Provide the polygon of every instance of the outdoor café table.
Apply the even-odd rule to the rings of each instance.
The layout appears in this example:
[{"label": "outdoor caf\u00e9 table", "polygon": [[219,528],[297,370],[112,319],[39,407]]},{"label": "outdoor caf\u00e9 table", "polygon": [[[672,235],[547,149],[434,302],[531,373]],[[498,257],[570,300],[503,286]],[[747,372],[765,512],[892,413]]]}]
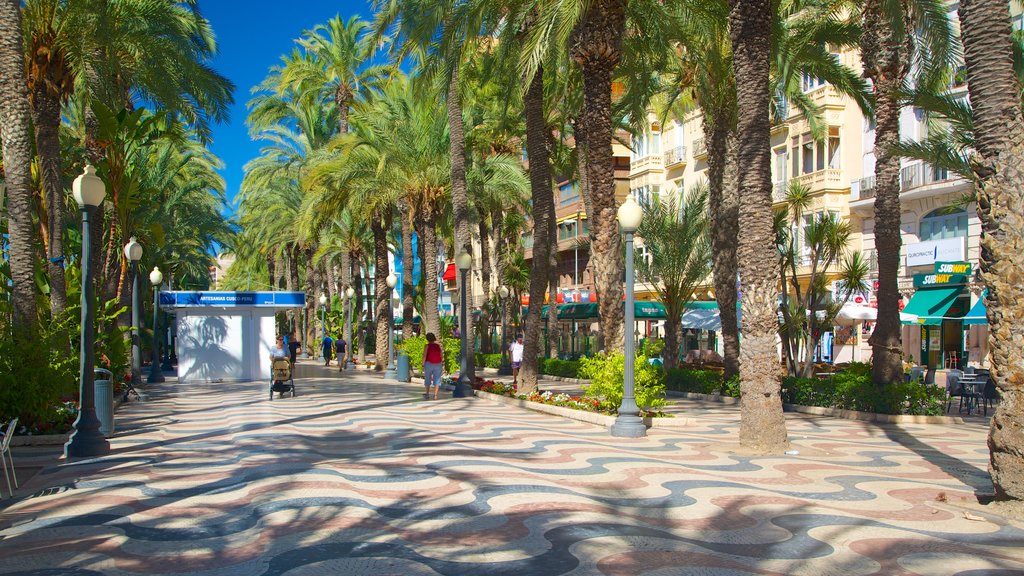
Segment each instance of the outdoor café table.
[{"label": "outdoor caf\u00e9 table", "polygon": [[978,406],[978,402],[982,397],[981,393],[987,376],[982,377],[982,375],[965,373],[960,377],[959,381],[962,388],[962,393],[964,401],[964,406],[959,410],[962,412],[966,409],[967,415],[971,415],[972,411]]}]

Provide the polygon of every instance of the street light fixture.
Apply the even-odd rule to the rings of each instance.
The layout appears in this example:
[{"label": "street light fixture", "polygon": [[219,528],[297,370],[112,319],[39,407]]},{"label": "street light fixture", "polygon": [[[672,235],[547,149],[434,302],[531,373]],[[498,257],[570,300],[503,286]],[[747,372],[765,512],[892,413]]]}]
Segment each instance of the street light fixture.
[{"label": "street light fixture", "polygon": [[498,370],[498,375],[507,376],[512,374],[512,369],[509,360],[507,338],[507,310],[508,306],[507,302],[510,292],[506,286],[499,286],[498,293],[500,298],[499,303],[501,310],[501,328],[502,332],[501,347],[501,364]]},{"label": "street light fixture", "polygon": [[148,276],[154,292],[154,303],[152,333],[153,333],[152,346],[151,370],[147,380],[148,383],[157,383],[165,381],[160,368],[159,345],[159,336],[160,332],[159,323],[159,287],[164,277],[158,267],[154,267]]},{"label": "street light fixture", "polygon": [[321,307],[321,315],[322,335],[322,339],[326,337],[326,319],[325,315],[326,311],[327,297],[324,293],[321,293],[318,299]]},{"label": "street light fixture", "polygon": [[467,307],[468,293],[467,284],[468,274],[472,267],[473,263],[472,255],[465,249],[456,257],[456,266],[460,273],[460,350],[461,354],[460,375],[453,393],[453,397],[468,397],[473,396],[472,385],[475,376],[474,360],[468,339],[468,314]]},{"label": "street light fixture", "polygon": [[397,377],[397,370],[394,352],[394,310],[391,304],[393,290],[397,283],[397,276],[391,271],[386,278],[386,283],[389,289],[389,294],[388,325],[389,329],[388,342],[388,366],[383,377],[394,379]]},{"label": "street light fixture", "polygon": [[612,436],[621,437],[646,437],[646,428],[639,416],[639,409],[635,401],[634,388],[634,346],[633,331],[635,327],[634,316],[634,261],[633,234],[639,227],[643,214],[642,209],[636,202],[631,193],[618,209],[617,216],[621,231],[625,234],[625,291],[624,360],[624,386],[623,395],[617,418],[610,430]]},{"label": "street light fixture", "polygon": [[132,287],[131,337],[132,347],[132,369],[131,380],[134,386],[141,382],[141,347],[139,331],[141,322],[140,320],[141,308],[139,290],[139,282],[138,263],[143,254],[143,246],[132,236],[124,247],[123,251],[125,258],[131,261]]},{"label": "street light fixture", "polygon": [[74,430],[64,448],[64,454],[66,458],[97,456],[109,453],[109,443],[100,431],[100,423],[95,412],[94,359],[94,323],[95,319],[94,298],[94,277],[91,264],[91,246],[90,219],[96,207],[101,204],[106,194],[104,182],[95,173],[95,167],[86,164],[83,173],[73,181],[73,196],[82,211],[81,312],[79,413],[73,425]]},{"label": "street light fixture", "polygon": [[351,336],[352,306],[352,300],[355,293],[354,289],[350,286],[345,290],[345,294],[347,302],[347,310],[348,312],[346,320],[346,347],[344,365],[345,369],[351,369],[354,367],[351,361],[353,344]]}]

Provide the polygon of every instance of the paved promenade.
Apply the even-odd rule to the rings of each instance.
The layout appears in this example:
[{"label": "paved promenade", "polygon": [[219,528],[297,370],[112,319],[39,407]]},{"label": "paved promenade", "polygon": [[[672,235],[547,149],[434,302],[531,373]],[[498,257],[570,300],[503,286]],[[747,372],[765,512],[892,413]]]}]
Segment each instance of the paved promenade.
[{"label": "paved promenade", "polygon": [[359,574],[552,576],[557,575],[889,575],[966,576],[1024,574],[1024,525],[991,515],[976,505],[976,494],[990,492],[984,426],[972,423],[957,425],[885,425],[795,414],[786,415],[795,455],[746,457],[737,451],[738,406],[694,405],[695,426],[654,430],[644,439],[615,439],[600,427],[474,399],[423,400],[421,385],[387,382],[366,372],[330,373],[306,365],[303,372],[320,377],[297,380],[299,396],[268,401],[266,383],[148,386],[146,401],[129,403],[118,412],[118,429],[109,457],[52,465],[36,475],[14,500],[0,503],[0,574],[145,574],[256,575]]}]

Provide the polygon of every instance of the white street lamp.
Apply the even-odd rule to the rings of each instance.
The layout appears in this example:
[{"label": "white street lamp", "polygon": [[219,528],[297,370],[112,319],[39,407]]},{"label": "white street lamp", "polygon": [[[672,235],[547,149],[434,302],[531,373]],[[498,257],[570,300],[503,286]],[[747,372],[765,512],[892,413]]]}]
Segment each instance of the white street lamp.
[{"label": "white street lamp", "polygon": [[100,423],[95,410],[94,338],[95,334],[94,276],[91,264],[91,243],[90,220],[95,208],[101,204],[106,194],[105,186],[102,180],[95,175],[95,167],[86,164],[82,174],[75,178],[72,187],[73,196],[82,211],[81,309],[79,414],[73,425],[74,430],[64,448],[64,454],[67,458],[96,456],[109,453],[109,443],[100,431]]},{"label": "white street lamp", "polygon": [[[321,307],[321,316],[322,338],[322,343],[326,337],[326,325],[325,316],[326,310],[327,296],[323,293],[321,293],[318,299]],[[329,364],[330,351],[328,350],[325,356],[325,362]]]},{"label": "white street lamp", "polygon": [[456,256],[456,266],[460,273],[460,348],[461,352],[460,375],[453,393],[453,397],[469,397],[473,395],[472,386],[475,374],[474,360],[468,340],[468,313],[467,309],[468,291],[467,283],[468,279],[468,274],[473,264],[473,256],[464,248],[462,252]]},{"label": "white street lamp", "polygon": [[646,437],[646,428],[639,416],[639,409],[635,401],[634,386],[634,342],[632,334],[635,327],[634,316],[634,261],[633,235],[640,225],[643,214],[642,209],[636,202],[631,193],[618,209],[617,216],[620,228],[625,235],[625,291],[624,354],[624,385],[623,396],[616,420],[610,429],[612,435],[618,437]]},{"label": "white street lamp", "polygon": [[352,302],[355,292],[351,286],[345,290],[345,294],[347,302],[346,333],[345,337],[346,339],[345,360],[343,365],[345,369],[351,369],[353,366],[351,361],[353,344],[351,336],[352,306]]},{"label": "white street lamp", "polygon": [[386,283],[389,289],[389,306],[387,319],[389,328],[388,345],[388,365],[383,377],[394,379],[397,377],[397,370],[394,352],[394,310],[390,305],[392,298],[392,292],[397,283],[397,277],[394,272],[390,272],[386,278]]},{"label": "white street lamp", "polygon": [[149,273],[149,279],[154,292],[153,329],[153,335],[151,349],[152,354],[150,374],[147,379],[147,383],[156,383],[164,381],[159,364],[159,341],[158,336],[160,332],[159,325],[159,287],[163,279],[163,275],[157,266]]},{"label": "white street lamp", "polygon": [[124,257],[131,261],[132,287],[132,310],[131,314],[132,328],[131,338],[132,346],[132,371],[131,380],[132,384],[139,384],[141,380],[141,363],[140,322],[141,306],[139,295],[139,280],[138,263],[143,254],[143,248],[133,235],[123,249]]}]

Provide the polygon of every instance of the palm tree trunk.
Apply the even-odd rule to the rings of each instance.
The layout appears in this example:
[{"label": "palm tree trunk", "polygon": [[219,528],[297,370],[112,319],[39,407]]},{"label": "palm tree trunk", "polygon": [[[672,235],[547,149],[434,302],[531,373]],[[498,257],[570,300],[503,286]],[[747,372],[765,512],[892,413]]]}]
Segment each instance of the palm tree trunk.
[{"label": "palm tree trunk", "polygon": [[52,314],[57,315],[67,307],[66,284],[64,274],[63,230],[65,219],[64,190],[59,135],[61,104],[59,98],[52,96],[43,86],[35,92],[34,122],[37,150],[39,155],[40,175],[44,191],[47,219],[46,263],[50,282],[50,300]]},{"label": "palm tree trunk", "polygon": [[320,284],[312,258],[312,248],[306,247],[300,253],[305,272],[304,283],[304,290],[306,294],[306,305],[304,309],[306,330],[304,337],[305,341],[310,344],[311,353],[314,358],[319,358],[319,345],[320,335],[316,329],[319,317],[317,311],[319,294],[318,289]]},{"label": "palm tree trunk", "polygon": [[[878,260],[877,321],[869,342],[872,347],[873,380],[876,386],[885,386],[901,381],[903,377],[898,281],[901,242],[900,223],[900,157],[892,152],[892,147],[899,142],[900,99],[898,94],[909,71],[910,47],[905,33],[893,29],[888,6],[881,0],[867,0],[863,8],[864,22],[861,43],[865,74],[873,83],[875,94],[875,154],[876,158],[875,173],[874,234]],[[913,29],[904,24],[903,30]]]},{"label": "palm tree trunk", "polygon": [[720,111],[714,121],[705,114],[704,127],[707,141],[709,193],[708,200],[711,225],[711,236],[713,252],[713,283],[720,316],[724,365],[724,379],[728,380],[739,374],[739,329],[736,309],[737,293],[736,287],[737,265],[736,243],[738,235],[739,185],[736,167],[737,135],[732,128],[732,114]]},{"label": "palm tree trunk", "polygon": [[391,313],[389,309],[390,289],[387,285],[386,281],[389,270],[388,259],[387,235],[392,225],[392,214],[389,206],[382,213],[378,213],[371,223],[374,243],[374,260],[375,308],[375,356],[376,360],[375,371],[383,371],[388,361],[388,346],[391,318]]},{"label": "palm tree trunk", "polygon": [[31,209],[33,192],[30,168],[32,158],[29,107],[24,76],[24,58],[19,0],[0,0],[0,95],[0,129],[2,133],[3,155],[8,201],[9,262],[12,286],[11,299],[13,325],[21,338],[33,339],[38,312],[35,297],[34,251],[37,244],[33,227]]},{"label": "palm tree trunk", "polygon": [[671,313],[667,315],[670,320],[665,323],[665,345],[664,366],[666,370],[678,367],[681,349],[680,337],[681,327],[681,313],[677,314]]},{"label": "palm tree trunk", "polygon": [[[299,259],[300,253],[298,246],[292,246],[288,252],[288,274],[286,282],[288,291],[300,291],[299,267],[300,263]],[[291,324],[290,329],[296,331],[301,329],[301,320],[299,311],[295,309],[289,309],[289,315]],[[310,343],[305,340],[306,336],[304,333],[302,343],[308,349]]]},{"label": "palm tree trunk", "polygon": [[549,229],[551,216],[549,208],[553,203],[553,196],[550,161],[544,112],[543,67],[539,65],[524,97],[524,111],[527,139],[526,143],[529,160],[529,173],[531,188],[534,241],[529,289],[530,300],[525,321],[523,360],[518,377],[518,391],[528,393],[536,390],[539,371],[538,360],[541,342],[541,313],[548,281],[550,241]]},{"label": "palm tree trunk", "polygon": [[425,324],[426,332],[431,332],[440,336],[440,322],[438,308],[439,296],[438,281],[437,256],[436,219],[432,211],[424,216],[421,242],[424,254],[422,265],[424,284],[424,301],[423,320]]},{"label": "palm tree trunk", "polygon": [[743,135],[737,153],[740,187],[745,192],[739,213],[739,225],[743,233],[739,236],[738,257],[742,281],[743,343],[740,354],[741,396],[740,444],[746,448],[766,452],[782,451],[788,442],[780,394],[779,363],[775,339],[778,326],[776,312],[777,279],[772,267],[764,264],[775,259],[770,167],[769,76],[771,47],[770,38],[772,10],[770,0],[730,0],[730,29],[737,89],[738,133]]},{"label": "palm tree trunk", "polygon": [[[489,218],[486,210],[478,208],[478,229],[481,252],[481,261],[480,265],[483,300],[485,306],[494,292],[491,287],[491,263],[490,252],[491,246],[489,228]],[[492,341],[486,328],[490,321],[489,316],[481,314],[480,319],[482,325],[481,334],[481,353],[488,354],[492,352]]]},{"label": "palm tree trunk", "polygon": [[268,275],[268,281],[271,290],[276,290],[278,285],[277,282],[277,275],[276,260],[274,254],[268,254],[266,257],[266,264]]},{"label": "palm tree trunk", "polygon": [[[467,192],[465,142],[464,127],[459,89],[459,75],[460,63],[456,60],[452,65],[452,72],[448,82],[446,107],[449,124],[451,169],[451,193],[455,233],[454,254],[457,255],[465,249],[472,255],[471,237],[469,225],[469,208]],[[472,344],[475,340],[473,322],[466,322],[467,332],[463,337],[470,343],[466,365],[469,373],[473,374],[475,370]],[[472,309],[472,280],[467,288],[467,309]]]},{"label": "palm tree trunk", "polygon": [[623,291],[622,281],[623,265],[620,237],[616,217],[618,202],[615,195],[612,143],[611,107],[612,75],[621,58],[622,40],[625,34],[625,0],[594,0],[573,33],[570,41],[572,57],[581,68],[583,79],[583,108],[581,122],[585,127],[584,165],[593,214],[588,206],[588,218],[592,218],[591,262],[593,266],[595,287],[598,294],[598,309],[601,327],[607,349],[617,350],[624,347],[623,333],[624,311],[622,303]]},{"label": "palm tree trunk", "polygon": [[1024,245],[1024,209],[1021,202],[1024,179],[1020,169],[1024,162],[1024,124],[1018,98],[1019,88],[1014,75],[1008,6],[996,0],[962,0],[959,9],[970,95],[975,117],[975,133],[979,157],[975,157],[975,171],[978,181],[978,215],[982,222],[981,257],[982,277],[989,290],[986,302],[990,334],[990,357],[993,378],[1001,398],[992,419],[988,441],[990,452],[990,470],[997,500],[1024,500],[1024,378],[1024,362],[1020,344],[1024,339],[1024,262],[1020,255],[1020,247]]},{"label": "palm tree trunk", "polygon": [[413,268],[414,255],[412,247],[413,213],[406,205],[404,213],[399,216],[401,221],[402,265],[403,270],[402,279],[402,335],[403,339],[409,339],[413,334],[414,301]]}]

